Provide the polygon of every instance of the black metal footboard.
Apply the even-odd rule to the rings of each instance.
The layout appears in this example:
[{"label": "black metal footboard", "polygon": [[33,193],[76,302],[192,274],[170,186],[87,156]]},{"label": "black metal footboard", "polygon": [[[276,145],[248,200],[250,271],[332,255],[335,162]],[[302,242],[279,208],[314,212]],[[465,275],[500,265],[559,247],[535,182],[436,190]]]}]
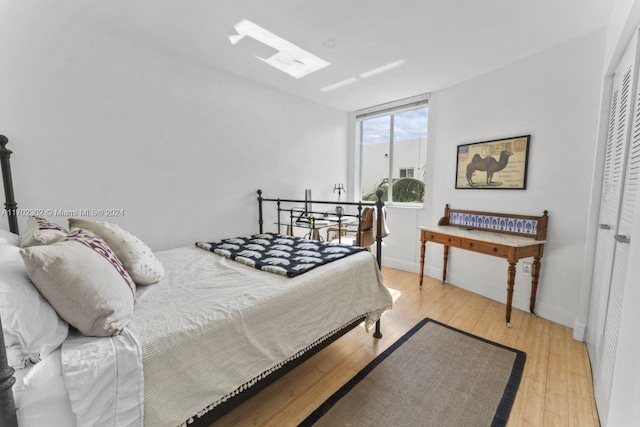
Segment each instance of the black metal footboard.
[{"label": "black metal footboard", "polygon": [[[312,229],[317,215],[324,215],[324,212],[311,211],[307,209],[307,205],[328,205],[335,206],[339,204],[335,201],[298,200],[294,199],[270,199],[262,197],[262,190],[257,190],[258,210],[259,219],[258,217],[259,232],[264,233],[263,202],[275,202],[277,206],[277,220],[276,222],[278,234],[282,225],[287,225],[292,228],[296,225],[304,213]],[[338,232],[339,237],[341,234],[341,228],[344,223],[343,218],[350,217],[356,217],[358,224],[358,236],[360,236],[362,231],[362,220],[363,208],[368,206],[375,207],[376,211],[376,222],[373,227],[376,227],[375,239],[376,247],[376,257],[379,269],[381,268],[382,256],[382,247],[384,216],[384,203],[382,199],[383,193],[382,189],[376,192],[377,202],[339,202],[340,207],[341,206],[354,206],[357,210],[357,214],[351,215],[344,213],[343,209],[336,209]],[[283,204],[304,204],[305,208],[304,211],[298,211],[294,208],[289,206],[283,208]],[[382,337],[380,325],[380,320],[378,319],[373,337],[378,338]],[[288,215],[287,222],[282,221],[282,213]]]}]

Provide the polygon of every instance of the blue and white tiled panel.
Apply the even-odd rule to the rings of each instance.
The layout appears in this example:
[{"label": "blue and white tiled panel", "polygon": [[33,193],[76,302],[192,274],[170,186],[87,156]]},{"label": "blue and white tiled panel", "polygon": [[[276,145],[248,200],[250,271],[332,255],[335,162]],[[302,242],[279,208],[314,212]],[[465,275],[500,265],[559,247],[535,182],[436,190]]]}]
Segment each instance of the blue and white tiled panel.
[{"label": "blue and white tiled panel", "polygon": [[481,228],[502,231],[515,232],[536,235],[538,221],[534,220],[496,216],[476,214],[450,212],[449,224]]}]

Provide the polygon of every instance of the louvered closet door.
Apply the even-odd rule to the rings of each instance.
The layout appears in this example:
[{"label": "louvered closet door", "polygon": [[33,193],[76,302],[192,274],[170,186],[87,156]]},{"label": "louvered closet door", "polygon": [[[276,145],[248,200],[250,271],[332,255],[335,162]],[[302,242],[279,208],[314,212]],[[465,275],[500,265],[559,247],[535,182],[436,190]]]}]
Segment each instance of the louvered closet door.
[{"label": "louvered closet door", "polygon": [[[629,255],[629,245],[640,170],[640,93],[638,89],[637,76],[633,72],[635,60],[631,65],[627,62],[630,56],[636,57],[637,35],[633,40],[616,74],[612,104],[618,94],[614,142],[611,149],[611,160],[607,157],[610,169],[609,173],[608,196],[605,208],[604,197],[605,187],[603,182],[603,204],[601,208],[600,224],[611,225],[611,229],[602,228],[598,232],[592,296],[598,286],[597,302],[592,301],[592,308],[598,311],[589,315],[591,324],[592,318],[596,319],[594,349],[589,348],[592,364],[595,394],[601,421],[605,426],[608,415],[620,323]],[[618,72],[624,73],[621,87],[616,86]],[[609,143],[612,136],[611,127],[607,144],[607,154],[609,154]],[[628,112],[624,112],[626,101],[631,101]]]},{"label": "louvered closet door", "polygon": [[607,219],[609,201],[611,197],[611,187],[615,140],[615,133],[619,96],[619,87],[614,86],[613,90],[606,151],[599,220],[599,228],[597,232],[596,254],[595,254],[589,315],[587,326],[587,335],[586,339],[591,361],[592,371],[595,378],[599,362],[600,344],[603,332],[604,318],[606,311],[608,288],[605,283],[610,275],[613,256],[613,231],[609,227]]},{"label": "louvered closet door", "polygon": [[636,35],[632,40],[615,73],[613,85],[610,117],[608,131],[598,230],[592,284],[589,318],[587,326],[587,341],[592,367],[594,382],[598,382],[609,296],[615,247],[614,237],[618,223],[629,134],[636,79],[635,70],[638,40]]},{"label": "louvered closet door", "polygon": [[635,106],[633,116],[633,124],[626,163],[626,168],[618,229],[614,237],[615,245],[613,267],[607,311],[604,329],[604,334],[600,361],[599,376],[596,381],[596,399],[602,420],[607,420],[615,362],[616,351],[618,343],[618,332],[620,324],[625,287],[631,285],[625,281],[629,259],[629,245],[633,223],[634,211],[637,198],[637,192],[640,175],[640,91],[635,96]]}]

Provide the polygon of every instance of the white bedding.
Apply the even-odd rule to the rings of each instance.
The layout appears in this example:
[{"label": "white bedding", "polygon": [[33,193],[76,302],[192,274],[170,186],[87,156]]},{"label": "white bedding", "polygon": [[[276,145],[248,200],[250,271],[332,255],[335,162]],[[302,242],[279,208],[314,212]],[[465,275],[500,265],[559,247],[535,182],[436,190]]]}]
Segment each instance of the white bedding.
[{"label": "white bedding", "polygon": [[143,390],[140,347],[130,333],[126,330],[119,335],[112,337],[87,337],[76,333],[69,336],[62,346],[38,363],[15,372],[16,383],[13,388],[19,427],[32,427],[110,426],[114,427],[143,426]]},{"label": "white bedding", "polygon": [[80,334],[72,335],[63,343],[61,361],[64,380],[78,426],[98,426],[131,427],[143,425],[144,397],[140,346],[126,328],[120,335],[108,337],[87,337]]},{"label": "white bedding", "polygon": [[76,420],[71,408],[71,404],[62,375],[61,362],[61,349],[59,348],[37,364],[24,369],[17,370],[14,375],[16,382],[13,387],[14,400],[17,410],[17,418],[19,427],[40,427],[44,425],[52,427],[67,427],[76,425]]},{"label": "white bedding", "polygon": [[40,426],[45,419],[51,425],[141,426],[143,409],[145,426],[174,426],[186,424],[194,414],[202,415],[221,402],[250,386],[265,373],[278,369],[284,362],[298,357],[313,345],[365,314],[367,327],[371,326],[383,311],[391,307],[392,301],[371,253],[363,252],[315,269],[293,279],[260,271],[195,247],[188,247],[157,253],[166,270],[166,278],[157,284],[139,288],[133,317],[127,329],[117,337],[69,337],[63,346],[37,365],[17,373],[18,382],[14,389],[20,426]]},{"label": "white bedding", "polygon": [[195,247],[164,251],[157,254],[165,268],[165,280],[149,287],[139,296],[129,328],[139,341],[142,348],[145,388],[145,426],[183,425],[193,413],[205,413],[217,404],[252,384],[262,373],[279,368],[283,362],[297,357],[311,346],[364,314],[368,314],[367,325],[372,325],[383,311],[392,306],[392,297],[383,283],[373,255],[365,251],[315,269],[295,278],[266,273]]}]

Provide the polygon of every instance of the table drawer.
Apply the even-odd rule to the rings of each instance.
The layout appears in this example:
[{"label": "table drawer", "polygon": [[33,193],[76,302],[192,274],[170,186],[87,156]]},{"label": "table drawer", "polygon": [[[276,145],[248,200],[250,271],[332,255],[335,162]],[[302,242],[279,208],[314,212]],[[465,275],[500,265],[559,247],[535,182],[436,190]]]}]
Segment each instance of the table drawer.
[{"label": "table drawer", "polygon": [[462,239],[461,244],[462,248],[482,253],[499,256],[507,256],[508,248],[504,246],[486,242],[474,240]]},{"label": "table drawer", "polygon": [[434,232],[425,231],[426,239],[434,242],[452,246],[459,247],[460,245],[460,237],[452,236],[441,234]]}]

